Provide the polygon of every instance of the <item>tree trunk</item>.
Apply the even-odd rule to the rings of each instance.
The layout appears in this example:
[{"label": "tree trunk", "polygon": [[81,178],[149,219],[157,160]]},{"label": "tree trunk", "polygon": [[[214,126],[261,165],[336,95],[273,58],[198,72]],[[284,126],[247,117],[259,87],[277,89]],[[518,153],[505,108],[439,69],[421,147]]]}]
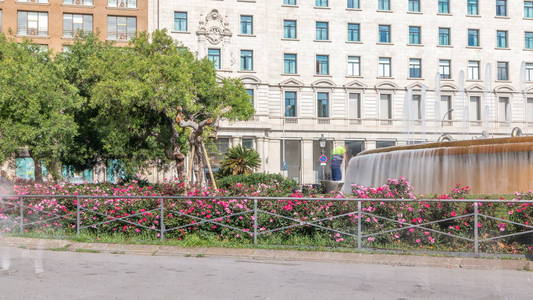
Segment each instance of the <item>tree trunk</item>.
[{"label": "tree trunk", "polygon": [[38,159],[33,158],[34,162],[34,170],[35,182],[40,183],[44,182],[43,181],[42,172],[42,166],[40,160]]},{"label": "tree trunk", "polygon": [[209,159],[209,157],[204,144],[205,143],[201,142],[201,146],[203,151],[203,155],[207,166],[210,178],[210,179],[212,182],[213,187],[216,191],[217,188],[217,185],[214,176]]}]

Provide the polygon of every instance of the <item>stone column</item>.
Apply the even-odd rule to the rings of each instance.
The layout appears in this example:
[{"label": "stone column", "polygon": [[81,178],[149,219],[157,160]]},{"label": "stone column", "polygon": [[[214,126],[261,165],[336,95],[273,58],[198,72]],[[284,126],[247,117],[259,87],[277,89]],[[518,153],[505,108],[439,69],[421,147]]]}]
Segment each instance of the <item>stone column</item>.
[{"label": "stone column", "polygon": [[302,142],[302,153],[301,157],[302,161],[301,163],[302,169],[302,184],[311,184],[315,183],[315,173],[313,169],[313,139],[304,139]]},{"label": "stone column", "polygon": [[266,163],[266,157],[264,151],[264,138],[260,137],[259,136],[256,140],[256,150],[258,153],[261,160],[261,165],[258,170],[259,172],[263,172],[265,171]]}]

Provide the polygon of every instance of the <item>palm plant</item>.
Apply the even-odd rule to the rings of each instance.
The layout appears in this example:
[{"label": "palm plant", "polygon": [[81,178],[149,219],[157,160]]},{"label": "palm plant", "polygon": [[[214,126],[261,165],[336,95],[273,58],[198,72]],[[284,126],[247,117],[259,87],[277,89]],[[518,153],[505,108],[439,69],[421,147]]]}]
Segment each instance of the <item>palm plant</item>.
[{"label": "palm plant", "polygon": [[260,166],[261,162],[258,152],[253,149],[246,148],[241,145],[239,145],[229,149],[225,155],[224,159],[221,163],[221,173],[225,176],[231,175],[252,174]]}]

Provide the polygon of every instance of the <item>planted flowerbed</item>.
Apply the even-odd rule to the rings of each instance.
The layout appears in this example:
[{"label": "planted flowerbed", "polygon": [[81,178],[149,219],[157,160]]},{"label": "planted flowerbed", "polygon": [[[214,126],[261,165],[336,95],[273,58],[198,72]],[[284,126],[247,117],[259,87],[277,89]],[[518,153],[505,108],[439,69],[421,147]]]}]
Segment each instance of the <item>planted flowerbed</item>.
[{"label": "planted flowerbed", "polygon": [[[306,243],[312,246],[356,247],[359,235],[362,239],[362,247],[397,249],[411,248],[450,251],[472,251],[474,232],[474,202],[446,202],[451,199],[463,199],[468,195],[469,187],[457,186],[447,195],[433,195],[434,201],[417,200],[412,188],[406,179],[396,179],[379,188],[353,186],[353,192],[356,198],[369,199],[362,203],[362,213],[360,223],[356,201],[342,201],[343,195],[320,195],[311,191],[290,193],[285,187],[265,184],[255,185],[235,183],[224,190],[200,189],[185,191],[183,184],[173,182],[152,186],[141,187],[135,183],[123,186],[97,185],[24,184],[15,186],[15,193],[21,195],[50,195],[54,197],[44,199],[32,198],[24,199],[24,232],[51,232],[58,231],[73,235],[76,231],[77,200],[80,205],[80,224],[83,228],[82,232],[101,236],[119,234],[129,237],[158,238],[161,230],[161,199],[133,199],[132,196],[220,196],[228,198],[194,199],[165,199],[163,214],[166,239],[186,239],[191,235],[247,244],[253,242],[254,220],[254,201],[244,197],[289,196],[288,200],[257,200],[257,229],[259,242],[284,244]],[[533,193],[515,195],[513,204],[503,199],[493,203],[478,203],[479,221],[477,227],[480,239],[484,239],[531,230],[517,224],[533,224],[533,205],[519,201],[533,199]],[[531,244],[531,235],[521,235],[480,243],[480,250],[486,252],[525,253]],[[16,199],[5,199],[0,212],[0,218],[7,224],[18,216],[19,212],[8,205]],[[88,195],[94,198],[65,198],[64,195]],[[4,226],[4,230],[17,231],[17,226]],[[405,199],[392,202],[372,199]],[[327,196],[338,199],[316,201]],[[318,200],[306,200],[307,196]],[[112,195],[116,198],[103,198]]]}]

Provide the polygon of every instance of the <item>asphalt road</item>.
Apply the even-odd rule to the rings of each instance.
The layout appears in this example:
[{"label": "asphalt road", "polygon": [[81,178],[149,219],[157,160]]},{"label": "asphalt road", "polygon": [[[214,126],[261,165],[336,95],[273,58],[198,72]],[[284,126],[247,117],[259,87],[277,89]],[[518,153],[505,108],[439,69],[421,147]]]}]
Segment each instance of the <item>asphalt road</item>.
[{"label": "asphalt road", "polygon": [[519,271],[491,271],[436,268],[400,267],[377,265],[291,261],[266,261],[212,257],[184,257],[138,256],[118,254],[86,253],[29,250],[9,248],[9,261],[5,249],[0,249],[1,262],[0,268],[9,266],[9,271],[0,271],[0,299],[100,299],[292,299],[496,299],[533,299],[533,272]]}]

